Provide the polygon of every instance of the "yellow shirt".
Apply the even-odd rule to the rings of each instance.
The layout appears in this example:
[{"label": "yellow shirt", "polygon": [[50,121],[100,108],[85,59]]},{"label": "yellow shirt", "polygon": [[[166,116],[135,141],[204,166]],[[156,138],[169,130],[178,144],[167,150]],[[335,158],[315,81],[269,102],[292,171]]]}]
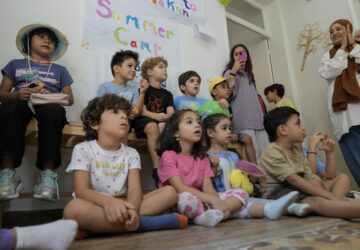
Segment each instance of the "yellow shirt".
[{"label": "yellow shirt", "polygon": [[311,170],[307,157],[303,154],[302,149],[300,144],[294,144],[292,150],[293,154],[287,152],[275,143],[273,142],[268,145],[264,151],[261,157],[259,165],[265,173],[265,177],[260,177],[260,191],[263,197],[267,197],[276,187],[284,182],[286,182],[286,178],[294,173],[304,178],[305,179],[310,180],[315,177]]},{"label": "yellow shirt", "polygon": [[288,98],[284,98],[282,99],[277,103],[275,104],[275,108],[287,106],[292,108],[296,110],[297,110],[297,108],[293,102],[289,99]]}]

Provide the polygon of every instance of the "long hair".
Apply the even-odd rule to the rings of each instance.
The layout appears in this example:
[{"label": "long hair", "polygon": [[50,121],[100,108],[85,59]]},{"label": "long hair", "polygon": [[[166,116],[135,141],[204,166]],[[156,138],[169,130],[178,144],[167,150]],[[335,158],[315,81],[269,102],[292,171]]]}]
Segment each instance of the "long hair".
[{"label": "long hair", "polygon": [[[159,147],[157,150],[158,155],[161,156],[164,151],[168,150],[172,150],[176,152],[176,153],[180,153],[182,149],[181,148],[179,141],[178,142],[174,136],[174,135],[179,129],[179,125],[185,113],[190,112],[197,114],[197,113],[191,110],[182,110],[175,112],[166,122],[165,126],[159,137]],[[202,159],[206,156],[204,152],[202,150],[201,144],[201,140],[199,140],[199,142],[194,143],[191,154],[195,157],[193,158],[200,157],[200,159]]]},{"label": "long hair", "polygon": [[241,47],[243,47],[245,50],[247,54],[247,59],[245,67],[245,71],[248,75],[250,84],[253,83],[255,84],[255,81],[253,72],[253,68],[251,59],[249,51],[245,45],[241,44],[238,44],[232,47],[230,54],[230,60],[225,67],[225,68],[222,74],[224,75],[227,70],[232,69],[233,66],[235,62],[234,56],[234,52],[236,48]]},{"label": "long hair", "polygon": [[202,144],[206,151],[207,150],[209,149],[211,145],[211,141],[209,135],[208,137],[207,130],[210,129],[215,130],[216,125],[221,121],[224,119],[230,119],[225,115],[220,113],[216,113],[208,116],[202,121],[202,135],[203,139]]}]

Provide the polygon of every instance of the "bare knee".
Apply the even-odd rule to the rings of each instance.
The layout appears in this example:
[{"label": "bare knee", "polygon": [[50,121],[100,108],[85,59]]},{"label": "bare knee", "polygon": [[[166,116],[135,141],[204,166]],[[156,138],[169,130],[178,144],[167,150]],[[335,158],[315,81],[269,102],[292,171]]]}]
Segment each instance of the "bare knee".
[{"label": "bare knee", "polygon": [[163,130],[165,126],[165,122],[161,122],[158,124],[159,132],[161,133]]},{"label": "bare knee", "polygon": [[150,123],[149,123],[145,126],[144,131],[147,136],[155,136],[160,134],[158,125],[156,124],[158,123],[152,122]]},{"label": "bare knee", "polygon": [[251,136],[246,134],[242,139],[242,142],[246,145],[253,145],[252,139]]},{"label": "bare knee", "polygon": [[175,189],[175,188],[169,185],[162,187],[162,195],[167,202],[168,200],[169,204],[171,204],[175,205],[176,204],[178,199],[176,190]]},{"label": "bare knee", "polygon": [[85,213],[86,213],[86,207],[84,201],[80,199],[74,199],[67,204],[64,209],[63,214],[64,219],[69,219],[78,220],[81,215]]},{"label": "bare knee", "polygon": [[351,180],[349,176],[345,174],[341,173],[339,174],[338,174],[336,178],[338,180],[336,181],[341,181],[342,183],[346,183],[351,184]]}]

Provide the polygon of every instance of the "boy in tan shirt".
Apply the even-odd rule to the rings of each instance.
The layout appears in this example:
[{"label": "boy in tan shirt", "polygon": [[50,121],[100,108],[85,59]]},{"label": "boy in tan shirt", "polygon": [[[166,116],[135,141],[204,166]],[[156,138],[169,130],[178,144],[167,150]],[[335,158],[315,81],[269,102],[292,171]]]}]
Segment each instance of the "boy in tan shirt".
[{"label": "boy in tan shirt", "polygon": [[[340,185],[327,186],[319,177],[312,173],[308,159],[304,155],[301,148],[301,144],[306,136],[306,132],[300,120],[299,113],[295,110],[289,107],[281,107],[271,111],[264,117],[264,126],[269,137],[270,143],[265,150],[260,160],[260,166],[266,174],[260,181],[261,191],[263,198],[272,199],[276,199],[294,190],[299,191],[298,201],[309,204],[314,212],[320,215],[329,217],[352,218],[360,218],[360,200],[346,198],[344,194],[341,194],[341,189]],[[315,154],[315,150],[318,145],[314,140],[310,140],[308,154]],[[323,147],[326,147],[327,142],[323,143]]]}]

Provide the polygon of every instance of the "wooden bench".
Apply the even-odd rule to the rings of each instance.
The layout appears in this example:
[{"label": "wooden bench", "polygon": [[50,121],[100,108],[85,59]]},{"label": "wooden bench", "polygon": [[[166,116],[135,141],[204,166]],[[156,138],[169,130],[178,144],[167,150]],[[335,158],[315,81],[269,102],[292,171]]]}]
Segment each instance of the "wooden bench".
[{"label": "wooden bench", "polygon": [[[73,148],[76,144],[81,142],[85,140],[85,133],[83,130],[83,126],[81,122],[70,122],[64,126],[63,131],[61,147],[64,148]],[[147,143],[147,138],[137,138],[134,131],[128,134],[128,146],[135,148],[140,154],[148,154]],[[37,146],[37,136],[38,128],[36,119],[32,119],[28,125],[25,136],[26,145]],[[233,151],[237,153],[242,160],[247,160],[244,146],[240,144],[235,144],[231,143],[228,145],[228,149]]]},{"label": "wooden bench", "polygon": [[[64,126],[62,133],[62,139],[61,148],[73,148],[77,144],[85,140],[85,133],[83,130],[83,126],[81,122],[70,122]],[[140,154],[148,154],[147,146],[147,142],[146,138],[136,138],[135,132],[131,132],[128,136],[128,146],[135,148]],[[25,135],[26,145],[37,146],[37,138],[38,128],[36,119],[32,119],[28,125]]]}]

